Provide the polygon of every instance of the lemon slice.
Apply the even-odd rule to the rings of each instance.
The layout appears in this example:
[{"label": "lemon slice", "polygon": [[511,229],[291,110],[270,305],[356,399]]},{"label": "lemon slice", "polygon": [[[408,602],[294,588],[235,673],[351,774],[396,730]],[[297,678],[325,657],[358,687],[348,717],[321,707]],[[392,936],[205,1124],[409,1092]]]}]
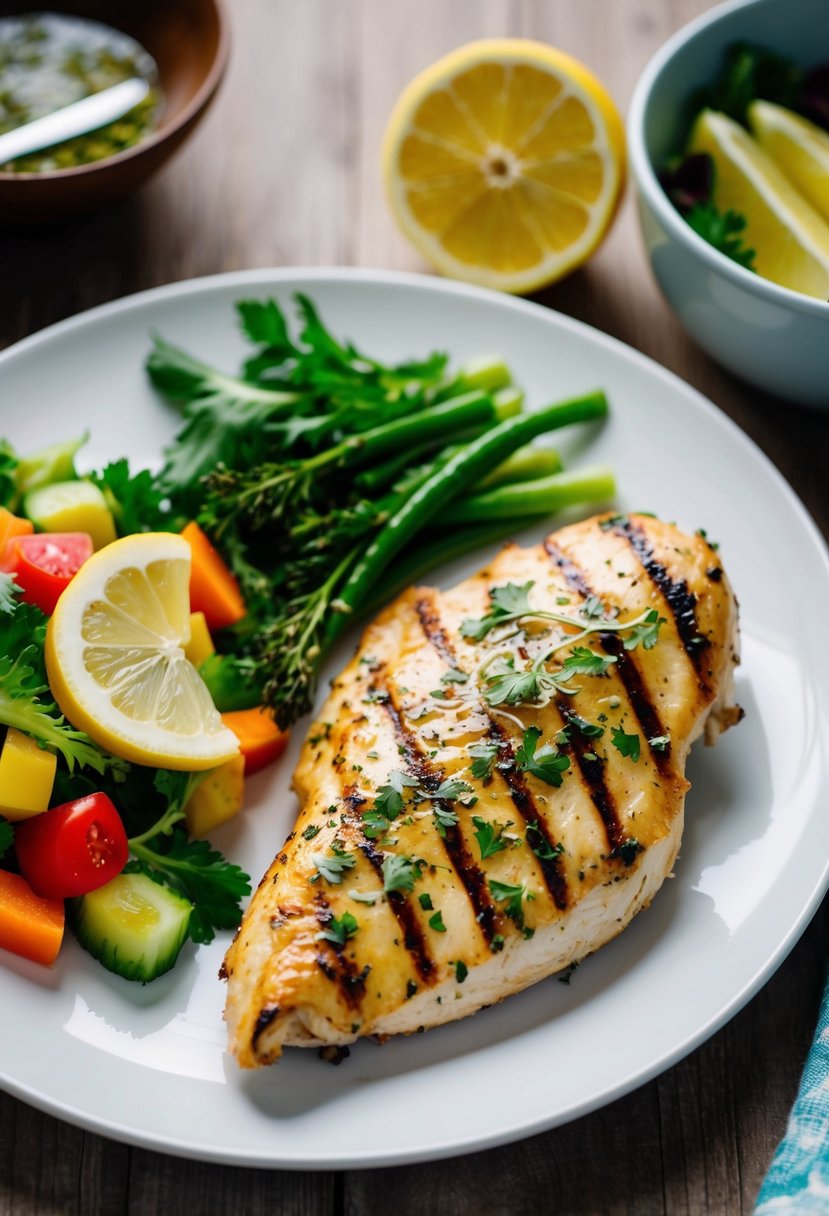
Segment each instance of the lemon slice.
[{"label": "lemon slice", "polygon": [[613,102],[599,81],[579,62],[551,46],[524,40],[484,40],[458,49],[417,76],[402,93],[389,120],[383,147],[383,172],[390,204],[401,229],[425,258],[447,275],[510,292],[527,292],[556,280],[588,259],[605,234],[615,213],[624,178],[624,128]]},{"label": "lemon slice", "polygon": [[184,770],[202,770],[219,765],[238,753],[238,739],[223,723],[198,672],[183,654],[190,633],[190,547],[182,537],[166,533],[145,533],[116,540],[87,560],[61,595],[47,629],[45,656],[50,688],[63,714],[75,727],[85,730],[96,743],[114,754],[135,763]]},{"label": "lemon slice", "polygon": [[829,135],[815,124],[785,108],[759,99],[748,106],[748,120],[755,137],[794,185],[802,193],[825,220],[829,221]]},{"label": "lemon slice", "polygon": [[760,275],[793,290],[823,299],[829,298],[829,226],[793,186],[767,154],[745,129],[724,114],[705,109],[695,122],[688,151],[709,153],[715,164],[713,201],[721,211],[732,209],[746,218],[745,243],[756,251],[755,268]]}]

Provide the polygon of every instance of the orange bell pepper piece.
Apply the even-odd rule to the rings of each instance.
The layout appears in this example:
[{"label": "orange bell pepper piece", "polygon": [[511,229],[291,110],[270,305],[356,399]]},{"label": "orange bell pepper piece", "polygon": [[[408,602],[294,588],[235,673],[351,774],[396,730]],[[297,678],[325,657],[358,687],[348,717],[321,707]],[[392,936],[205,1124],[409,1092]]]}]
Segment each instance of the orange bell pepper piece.
[{"label": "orange bell pepper piece", "polygon": [[239,739],[240,749],[245,761],[245,775],[248,776],[278,759],[286,748],[290,732],[283,731],[277,726],[269,712],[261,707],[252,709],[227,712],[221,715],[223,722]]},{"label": "orange bell pepper piece", "polygon": [[181,535],[190,545],[192,556],[190,586],[191,612],[203,612],[210,632],[239,622],[246,614],[246,606],[236,579],[198,524],[191,522],[182,530]]}]

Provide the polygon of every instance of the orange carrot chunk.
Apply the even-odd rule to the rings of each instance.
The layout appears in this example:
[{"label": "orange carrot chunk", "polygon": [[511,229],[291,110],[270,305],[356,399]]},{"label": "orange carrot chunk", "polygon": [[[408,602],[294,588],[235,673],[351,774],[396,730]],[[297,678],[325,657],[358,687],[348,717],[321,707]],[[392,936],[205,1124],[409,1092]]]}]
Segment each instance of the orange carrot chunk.
[{"label": "orange carrot chunk", "polygon": [[0,871],[0,947],[44,965],[51,965],[56,959],[63,939],[65,918],[63,901],[59,899],[43,898],[35,894],[24,878],[11,872]]},{"label": "orange carrot chunk", "polygon": [[182,530],[181,535],[189,543],[192,556],[190,586],[191,612],[203,612],[209,631],[217,630],[236,623],[246,615],[246,607],[236,579],[198,524],[191,522]]},{"label": "orange carrot chunk", "polygon": [[224,723],[239,739],[240,749],[245,761],[245,775],[248,776],[278,759],[286,748],[290,732],[280,730],[268,711],[261,708],[252,709],[227,712],[221,715]]}]

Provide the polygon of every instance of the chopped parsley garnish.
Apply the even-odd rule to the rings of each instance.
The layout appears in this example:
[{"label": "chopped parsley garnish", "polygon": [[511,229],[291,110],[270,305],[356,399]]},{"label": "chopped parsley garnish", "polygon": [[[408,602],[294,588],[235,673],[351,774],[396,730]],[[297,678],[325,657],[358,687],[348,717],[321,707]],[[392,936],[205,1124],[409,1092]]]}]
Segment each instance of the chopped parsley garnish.
[{"label": "chopped parsley garnish", "polygon": [[530,669],[516,670],[513,659],[500,658],[491,665],[485,678],[487,686],[484,697],[488,704],[495,706],[503,704],[512,705],[539,703],[548,695],[557,690],[573,692],[564,686],[564,681],[534,664]]},{"label": "chopped parsley garnish", "polygon": [[382,813],[375,809],[370,809],[362,813],[361,820],[363,831],[367,838],[373,840],[383,835],[388,831],[391,821]]},{"label": "chopped parsley garnish", "polygon": [[579,731],[585,738],[600,738],[604,733],[604,727],[590,722],[576,713],[566,710],[565,715],[569,723]]},{"label": "chopped parsley garnish", "polygon": [[641,742],[639,733],[628,734],[620,727],[611,727],[611,743],[619,751],[621,755],[629,758],[636,762],[640,758]]},{"label": "chopped parsley garnish", "polygon": [[334,841],[330,847],[330,853],[317,853],[311,858],[317,872],[311,881],[315,881],[319,876],[335,886],[341,883],[344,872],[353,868],[356,863],[356,855],[343,849],[340,842]]},{"label": "chopped parsley garnish", "polygon": [[436,829],[441,838],[445,838],[447,828],[455,826],[458,822],[458,814],[452,809],[437,805],[433,810],[433,817]]},{"label": "chopped parsley garnish", "polygon": [[462,779],[454,777],[445,779],[429,797],[436,799],[447,800],[452,801],[461,799],[463,795],[472,794],[472,787]]},{"label": "chopped parsley garnish", "polygon": [[433,910],[433,905],[431,896],[428,892],[423,892],[418,897],[419,903],[421,908],[426,911],[430,911]]},{"label": "chopped parsley garnish", "polygon": [[404,801],[403,792],[405,788],[415,788],[418,784],[417,780],[402,772],[396,770],[391,772],[388,783],[380,786],[375,797],[374,810],[390,822],[398,816],[404,809]]},{"label": "chopped parsley garnish", "polygon": [[429,918],[429,925],[434,931],[443,933],[446,932],[446,927],[443,922],[441,911],[436,911],[433,916]]},{"label": "chopped parsley garnish", "polygon": [[523,902],[532,900],[536,897],[526,889],[526,884],[509,884],[492,879],[488,879],[488,885],[494,900],[505,903],[504,912],[520,929],[524,929],[524,921]]},{"label": "chopped parsley garnish", "polygon": [[508,825],[501,824],[496,821],[489,822],[478,816],[473,816],[472,822],[476,830],[474,834],[479,846],[482,860],[494,855],[508,847],[509,842],[503,838],[503,833]]},{"label": "chopped parsley garnish", "polygon": [[608,531],[619,525],[625,526],[628,522],[628,516],[624,514],[615,514],[600,521],[599,526],[600,530],[604,531]]},{"label": "chopped parsley garnish", "polygon": [[564,851],[564,845],[560,842],[554,846],[550,845],[546,837],[540,828],[537,821],[528,822],[526,832],[526,840],[532,852],[541,860],[556,860]]},{"label": "chopped parsley garnish", "polygon": [[492,769],[498,754],[499,748],[498,744],[494,742],[481,742],[469,746],[467,750],[470,756],[474,758],[469,770],[471,775],[477,779],[486,781],[492,776]]},{"label": "chopped parsley garnish", "polygon": [[644,621],[632,627],[628,634],[623,640],[624,650],[629,651],[634,650],[641,644],[645,650],[650,650],[655,646],[658,640],[659,630],[662,625],[666,623],[665,618],[661,617],[656,609],[650,609],[645,616]]},{"label": "chopped parsley garnish", "polygon": [[532,580],[522,585],[507,584],[493,588],[491,592],[489,611],[480,619],[467,618],[463,621],[460,630],[462,636],[470,640],[481,641],[491,630],[499,625],[532,613],[533,611],[529,603],[529,593],[534,585]]},{"label": "chopped parsley garnish", "polygon": [[344,947],[350,938],[355,936],[359,929],[358,921],[350,912],[345,911],[341,918],[331,917],[324,930],[317,934],[317,939],[323,939],[332,942],[335,946]]},{"label": "chopped parsley garnish", "polygon": [[319,825],[315,824],[310,824],[302,831],[302,837],[306,840],[311,841],[321,830]]},{"label": "chopped parsley garnish", "polygon": [[384,885],[384,892],[388,894],[394,891],[411,892],[420,877],[422,863],[408,856],[397,854],[389,854],[384,859],[382,866]]},{"label": "chopped parsley garnish", "polygon": [[581,646],[575,646],[570,654],[562,661],[562,673],[566,673],[567,677],[574,675],[602,675],[606,673],[610,666],[616,663],[617,659],[611,656],[601,656],[590,648]]},{"label": "chopped parsley garnish", "polygon": [[591,620],[601,620],[607,618],[607,613],[604,605],[600,599],[596,596],[591,594],[586,599],[580,609],[580,615],[586,619]]},{"label": "chopped parsley garnish", "polygon": [[466,979],[468,975],[468,966],[461,960],[457,960],[454,964],[455,968],[456,980],[459,983],[463,983]]},{"label": "chopped parsley garnish", "polygon": [[554,745],[547,743],[536,749],[542,733],[538,727],[530,727],[524,732],[522,745],[516,752],[516,761],[520,770],[529,773],[545,783],[555,787],[561,787],[563,779],[563,774],[570,766],[569,756],[560,753]]},{"label": "chopped parsley garnish", "polygon": [[451,668],[440,677],[441,684],[462,684],[467,683],[469,678],[468,674],[459,669]]},{"label": "chopped parsley garnish", "polygon": [[639,853],[644,851],[644,847],[640,843],[635,837],[627,837],[609,854],[611,858],[620,858],[627,868],[632,864]]}]

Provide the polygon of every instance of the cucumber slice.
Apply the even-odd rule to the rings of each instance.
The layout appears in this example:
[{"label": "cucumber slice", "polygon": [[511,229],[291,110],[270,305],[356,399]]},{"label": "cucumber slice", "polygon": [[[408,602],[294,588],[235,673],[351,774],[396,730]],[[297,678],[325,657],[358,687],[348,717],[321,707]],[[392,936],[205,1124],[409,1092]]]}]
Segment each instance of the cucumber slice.
[{"label": "cucumber slice", "polygon": [[129,980],[148,983],[174,966],[186,939],[193,905],[182,896],[138,871],[121,874],[103,886],[72,902],[72,924],[80,944],[109,970]]},{"label": "cucumber slice", "polygon": [[74,459],[77,452],[87,441],[89,436],[87,432],[75,439],[50,445],[30,454],[20,457],[15,472],[15,476],[19,493],[24,494],[36,488],[75,477]]},{"label": "cucumber slice", "polygon": [[24,499],[24,512],[38,529],[45,532],[84,532],[90,535],[95,551],[116,540],[116,530],[113,516],[100,489],[88,480],[69,480],[57,482],[28,492]]}]

